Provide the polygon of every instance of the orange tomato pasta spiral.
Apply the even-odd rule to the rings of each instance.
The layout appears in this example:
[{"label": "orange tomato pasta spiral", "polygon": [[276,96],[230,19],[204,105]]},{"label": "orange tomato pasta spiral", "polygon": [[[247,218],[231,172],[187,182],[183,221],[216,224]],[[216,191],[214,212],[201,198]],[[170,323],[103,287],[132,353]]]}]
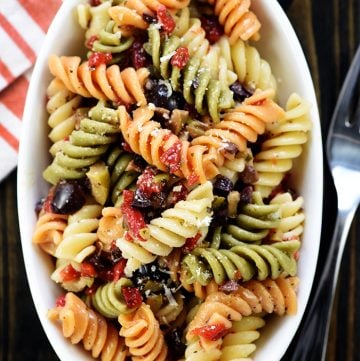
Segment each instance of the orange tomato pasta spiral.
[{"label": "orange tomato pasta spiral", "polygon": [[160,6],[165,6],[168,10],[173,12],[184,8],[188,6],[191,0],[126,0],[121,5],[117,5],[110,8],[108,12],[110,16],[117,24],[121,29],[124,34],[127,34],[126,27],[133,27],[144,30],[148,28],[149,24],[143,18],[144,14],[152,16],[156,13]]},{"label": "orange tomato pasta spiral", "polygon": [[91,352],[92,356],[95,358],[101,357],[101,361],[124,361],[128,355],[124,341],[118,334],[115,328],[111,325],[100,315],[91,309],[87,307],[85,303],[73,293],[70,292],[65,295],[65,305],[49,311],[48,316],[52,321],[60,321],[62,325],[62,332],[64,336],[70,340],[72,344],[76,344],[82,341],[84,349]]},{"label": "orange tomato pasta spiral", "polygon": [[145,68],[135,69],[130,67],[121,71],[118,65],[115,64],[107,67],[104,63],[94,68],[90,67],[88,61],[82,62],[80,57],[76,56],[61,56],[51,55],[49,58],[49,67],[50,71],[54,76],[59,78],[70,91],[85,97],[92,97],[98,99],[111,101],[126,104],[131,104],[136,103],[140,106],[147,104],[143,89],[144,84],[149,75],[149,71]]},{"label": "orange tomato pasta spiral", "polygon": [[[204,155],[207,151],[207,147],[203,145],[191,144],[188,142],[180,139],[168,129],[162,129],[160,123],[152,120],[155,112],[149,107],[143,107],[135,110],[132,117],[128,114],[124,106],[119,106],[120,128],[124,138],[134,153],[141,155],[148,163],[155,166],[162,171],[168,171],[180,177],[188,178],[193,175],[197,176],[200,183],[205,183],[207,179],[211,179],[219,173],[217,168],[212,162],[204,160]],[[164,157],[173,150],[178,153],[179,159],[179,168],[174,171],[165,164]]]},{"label": "orange tomato pasta spiral", "polygon": [[54,256],[57,247],[63,239],[63,233],[67,225],[68,216],[60,214],[52,213],[41,211],[38,218],[33,235],[32,239],[33,243],[37,244],[47,253]]},{"label": "orange tomato pasta spiral", "polygon": [[209,159],[213,161],[219,166],[223,166],[224,160],[219,164],[218,160],[221,160],[218,153],[223,152],[226,158],[227,144],[231,143],[235,144],[238,150],[243,152],[246,151],[248,142],[256,142],[258,135],[265,133],[266,123],[272,123],[284,117],[285,113],[283,109],[274,102],[271,98],[274,91],[270,89],[265,91],[257,91],[238,106],[226,112],[222,121],[215,124],[202,135],[192,140],[191,145],[203,145],[210,149],[209,153],[213,157]]},{"label": "orange tomato pasta spiral", "polygon": [[256,15],[251,11],[249,9],[251,5],[251,0],[208,0],[208,4],[214,5],[214,10],[219,19],[220,24],[224,26],[224,32],[229,38],[231,44],[234,44],[239,38],[245,41],[250,39],[257,40],[260,38],[259,31],[261,25]]},{"label": "orange tomato pasta spiral", "polygon": [[118,320],[121,325],[120,336],[125,337],[125,343],[128,348],[133,361],[164,361],[167,357],[167,348],[162,331],[161,330],[159,324],[151,310],[150,306],[143,304],[136,311],[130,314],[121,314],[118,318]]},{"label": "orange tomato pasta spiral", "polygon": [[[218,324],[223,324],[227,330],[232,327],[232,322],[241,320],[242,316],[248,316],[254,313],[264,312],[267,313],[274,313],[278,315],[291,314],[296,314],[297,302],[296,290],[298,282],[298,277],[287,277],[289,278],[268,279],[261,281],[252,280],[244,283],[240,286],[238,290],[230,294],[226,294],[222,292],[211,293],[200,306],[194,318],[190,323],[186,337],[187,341],[193,341],[196,337],[192,331],[205,325]],[[202,338],[202,343],[204,348],[211,347],[213,342]]]},{"label": "orange tomato pasta spiral", "polygon": [[211,282],[205,286],[201,285],[200,282],[196,281],[197,282],[191,283],[187,282],[187,278],[185,272],[186,271],[181,271],[180,276],[180,280],[183,288],[187,291],[193,293],[198,298],[202,300],[205,300],[207,296],[213,293],[218,292],[219,285],[213,280],[209,281]]},{"label": "orange tomato pasta spiral", "polygon": [[122,213],[120,208],[114,207],[106,207],[102,209],[102,216],[99,221],[99,227],[98,225],[97,235],[100,241],[103,245],[106,250],[111,248],[112,242],[121,237],[122,237],[125,232],[123,225],[123,220]]}]

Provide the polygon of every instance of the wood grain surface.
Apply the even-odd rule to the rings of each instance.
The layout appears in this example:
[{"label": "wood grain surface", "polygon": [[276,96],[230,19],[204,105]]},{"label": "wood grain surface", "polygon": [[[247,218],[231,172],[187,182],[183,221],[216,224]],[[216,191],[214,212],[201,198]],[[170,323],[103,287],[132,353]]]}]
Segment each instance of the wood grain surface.
[{"label": "wood grain surface", "polygon": [[[282,0],[282,4],[292,23],[303,47],[313,78],[319,102],[323,139],[325,140],[332,113],[344,78],[359,41],[360,35],[360,0]],[[36,314],[27,283],[21,249],[17,217],[16,188],[16,171],[14,171],[0,185],[0,361],[46,360],[50,361],[58,359],[46,338]],[[351,230],[350,238],[344,255],[331,327],[327,359],[329,361],[355,361],[360,359],[360,220],[359,212]],[[326,256],[328,243],[331,238],[336,215],[336,194],[325,162],[324,205],[323,229],[319,264],[320,268]],[[282,361],[291,361],[291,348]]]}]

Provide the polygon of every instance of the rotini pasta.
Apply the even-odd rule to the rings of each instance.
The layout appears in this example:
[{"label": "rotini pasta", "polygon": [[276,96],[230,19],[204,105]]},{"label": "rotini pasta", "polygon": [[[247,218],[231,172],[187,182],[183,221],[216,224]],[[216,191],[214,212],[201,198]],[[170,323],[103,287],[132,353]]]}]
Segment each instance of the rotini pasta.
[{"label": "rotini pasta", "polygon": [[180,279],[182,286],[186,291],[194,293],[195,296],[201,300],[204,300],[210,294],[217,292],[219,287],[217,283],[213,280],[210,281],[207,285],[203,286],[200,282],[196,281],[192,283],[189,283],[186,270],[183,270],[181,273]]},{"label": "rotini pasta", "polygon": [[97,231],[97,235],[104,248],[105,249],[109,249],[114,241],[119,238],[123,236],[125,232],[125,227],[124,229],[123,222],[122,213],[120,209],[116,207],[104,207],[102,210],[102,217],[100,218],[98,227]]},{"label": "rotini pasta", "polygon": [[133,313],[129,314],[120,314],[118,319],[121,326],[120,336],[124,337],[126,346],[129,348],[129,352],[134,361],[146,360],[150,361],[154,360],[159,361],[165,361],[167,356],[167,349],[162,332],[159,326],[159,324],[149,306],[144,304]]},{"label": "rotini pasta", "polygon": [[[155,166],[164,172],[169,171],[174,174],[186,178],[196,175],[201,183],[214,177],[218,172],[217,167],[209,161],[205,160],[206,147],[201,145],[190,145],[188,141],[183,141],[166,129],[162,129],[160,123],[153,121],[154,111],[148,107],[138,108],[133,113],[132,119],[124,107],[119,106],[120,122],[120,127],[122,134],[134,153],[141,155],[148,163]],[[169,163],[169,156],[176,161]]]},{"label": "rotini pasta", "polygon": [[224,32],[229,38],[230,43],[233,43],[240,38],[245,41],[250,39],[257,40],[259,39],[259,30],[261,25],[255,14],[249,10],[251,4],[251,0],[208,0],[208,3],[214,6],[215,14],[219,17],[219,21],[224,27]]},{"label": "rotini pasta", "polygon": [[[251,89],[260,89],[264,90],[269,89],[273,89],[276,95],[277,85],[276,80],[273,74],[270,66],[268,62],[262,58],[256,48],[241,40],[239,40],[230,46],[231,58],[235,72],[236,72],[239,82]],[[227,41],[225,39],[221,39],[219,43]]]},{"label": "rotini pasta", "polygon": [[37,244],[47,253],[53,256],[55,252],[57,247],[63,239],[63,233],[67,225],[68,215],[64,215],[60,214],[52,213],[42,211],[39,215],[35,228],[32,239],[33,243]]},{"label": "rotini pasta", "polygon": [[226,143],[234,143],[239,151],[246,151],[248,142],[256,142],[258,135],[263,134],[266,128],[266,124],[270,124],[276,122],[284,116],[284,111],[274,102],[269,98],[274,94],[272,90],[255,92],[254,95],[247,99],[239,106],[226,112],[222,121],[216,124],[204,133],[204,135],[196,138],[192,141],[192,145],[203,145],[215,148],[217,152],[222,151],[226,153]]},{"label": "rotini pasta", "polygon": [[139,174],[135,167],[131,167],[131,163],[132,163],[135,157],[131,154],[126,152],[120,147],[115,145],[110,151],[106,160],[106,164],[108,165],[110,173],[110,178],[111,202],[116,206],[120,205],[122,200],[122,194],[123,190],[134,187]]},{"label": "rotini pasta", "polygon": [[302,207],[304,201],[303,197],[300,196],[294,199],[289,192],[277,194],[270,202],[270,204],[278,204],[280,207],[280,211],[281,217],[279,225],[276,230],[274,234],[271,235],[270,239],[273,241],[284,241],[292,239],[300,239],[303,232],[303,224],[305,217]]},{"label": "rotini pasta", "polygon": [[74,294],[70,292],[64,297],[64,305],[56,308],[49,312],[48,317],[53,321],[60,321],[64,337],[69,338],[72,344],[76,344],[82,341],[84,349],[91,352],[92,356],[96,358],[100,356],[102,361],[124,361],[127,356],[127,351],[125,347],[124,341],[118,334],[115,328],[111,325],[101,316],[87,307],[83,301]]},{"label": "rotini pasta", "polygon": [[55,257],[64,259],[73,260],[77,262],[81,262],[89,255],[95,251],[94,243],[99,239],[96,233],[99,223],[99,219],[101,215],[102,207],[96,204],[92,205],[86,205],[68,218],[68,224],[64,231],[63,239],[55,251]]},{"label": "rotini pasta", "polygon": [[[250,281],[240,286],[236,292],[229,294],[221,292],[210,294],[198,309],[195,316],[189,325],[186,337],[188,342],[192,342],[196,337],[193,331],[206,325],[216,324],[220,324],[224,325],[225,329],[230,329],[234,321],[240,321],[243,316],[249,316],[255,312],[275,313],[279,315],[296,312],[296,293],[298,278],[280,278],[276,280]],[[200,336],[202,342],[201,344],[204,349],[213,346],[215,341],[207,340]]]},{"label": "rotini pasta", "polygon": [[270,277],[274,279],[288,275],[295,276],[297,271],[296,262],[294,254],[300,247],[300,242],[295,240],[268,245],[264,245],[244,244],[233,247],[229,250],[225,249],[204,248],[198,247],[191,253],[184,257],[182,263],[187,283],[193,283],[197,281],[203,286],[207,285],[213,278],[217,284],[222,284],[228,280],[235,280],[242,279],[244,282],[254,277],[260,280]]},{"label": "rotini pasta", "polygon": [[239,321],[233,322],[232,326],[228,334],[224,337],[221,350],[221,356],[219,360],[222,361],[241,360],[242,361],[251,360],[247,358],[256,350],[256,346],[254,342],[260,337],[259,329],[265,325],[265,321],[261,317],[255,316],[245,316]]},{"label": "rotini pasta", "polygon": [[101,285],[91,297],[91,302],[95,309],[102,315],[108,318],[112,319],[116,319],[121,314],[126,313],[130,313],[134,311],[134,309],[129,308],[126,303],[122,294],[122,287],[132,287],[132,282],[128,279],[122,278],[117,281],[113,282],[109,282],[103,285]]},{"label": "rotini pasta", "polygon": [[221,352],[218,348],[216,344],[211,347],[206,349],[206,350],[202,347],[200,342],[199,340],[195,340],[190,342],[189,342],[186,348],[185,353],[185,361],[215,361],[219,360],[221,356]]},{"label": "rotini pasta", "polygon": [[97,99],[106,100],[110,100],[117,103],[130,104],[136,102],[140,105],[146,105],[146,100],[143,89],[144,84],[150,72],[145,68],[135,69],[130,67],[120,71],[119,66],[115,64],[107,67],[104,63],[92,68],[87,61],[81,63],[81,58],[75,56],[71,57],[51,55],[49,59],[49,67],[50,71],[54,76],[59,78],[69,90],[86,98],[92,97]]},{"label": "rotini pasta", "polygon": [[99,101],[96,107],[91,108],[86,118],[81,119],[78,129],[74,129],[71,133],[68,139],[58,143],[57,151],[54,160],[46,169],[43,174],[44,178],[50,183],[55,184],[61,179],[78,179],[84,177],[89,167],[97,162],[101,156],[105,153],[109,145],[115,141],[119,132],[118,125],[119,119],[116,111],[105,106],[104,102]]},{"label": "rotini pasta", "polygon": [[[228,241],[227,245],[236,245],[231,243],[232,237],[243,242],[260,242],[269,234],[270,230],[277,228],[280,222],[280,210],[278,205],[274,202],[268,205],[263,202],[261,195],[257,191],[252,193],[253,202],[248,204],[241,205],[236,218],[236,224],[231,224],[227,225],[226,230],[221,236],[224,241]],[[231,238],[227,236],[231,234]]]},{"label": "rotini pasta", "polygon": [[308,133],[311,128],[311,122],[309,116],[309,104],[296,94],[292,94],[287,101],[285,116],[279,123],[275,123],[269,130],[269,138],[262,143],[260,152],[255,155],[254,166],[257,171],[259,178],[255,185],[255,189],[262,193],[263,197],[267,197],[275,187],[279,185],[287,172],[291,169],[295,158],[299,157],[302,152],[303,146],[308,140]]},{"label": "rotini pasta", "polygon": [[54,78],[48,87],[46,94],[48,98],[46,106],[48,113],[49,113],[48,124],[51,129],[49,133],[49,137],[52,142],[55,143],[69,136],[74,129],[77,119],[84,113],[84,109],[77,111],[80,106],[81,100],[81,96],[75,94],[69,91],[58,78]]},{"label": "rotini pasta", "polygon": [[144,240],[136,240],[130,241],[126,239],[126,236],[120,238],[115,242],[121,251],[124,258],[128,259],[125,271],[126,274],[131,274],[143,264],[147,264],[153,262],[157,256],[168,256],[174,247],[183,247],[187,239],[195,237],[199,234],[199,241],[206,237],[212,214],[208,210],[211,206],[213,198],[212,185],[209,181],[195,188],[187,197],[186,200],[177,202],[173,208],[170,208],[161,213],[161,217],[152,219],[146,226],[146,230]]}]

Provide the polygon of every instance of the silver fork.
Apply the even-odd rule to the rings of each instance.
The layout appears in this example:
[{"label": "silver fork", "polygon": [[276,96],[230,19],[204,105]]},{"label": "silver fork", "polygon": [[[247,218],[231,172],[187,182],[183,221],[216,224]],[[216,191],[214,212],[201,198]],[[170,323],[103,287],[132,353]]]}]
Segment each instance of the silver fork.
[{"label": "silver fork", "polygon": [[297,341],[290,353],[289,360],[294,361],[324,361],[326,356],[327,342],[334,296],[343,252],[354,215],[360,201],[360,99],[359,95],[360,73],[360,45],[343,84],[332,119],[327,140],[327,158],[334,181],[338,199],[338,214],[333,236],[324,266],[319,277],[319,282],[315,284],[309,304],[296,337]]}]

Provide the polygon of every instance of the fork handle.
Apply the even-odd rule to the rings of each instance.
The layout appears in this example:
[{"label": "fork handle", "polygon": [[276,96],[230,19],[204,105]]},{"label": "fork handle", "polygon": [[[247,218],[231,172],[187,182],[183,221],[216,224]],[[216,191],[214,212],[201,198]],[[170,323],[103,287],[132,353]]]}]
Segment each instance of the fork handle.
[{"label": "fork handle", "polygon": [[299,329],[295,337],[296,342],[293,347],[289,349],[286,355],[292,361],[324,361],[326,356],[327,344],[332,308],[341,261],[344,248],[349,231],[356,210],[355,206],[352,210],[339,210],[334,231],[333,237],[325,264],[320,276],[318,283],[313,285],[312,294],[310,297],[308,307],[305,313]]}]

